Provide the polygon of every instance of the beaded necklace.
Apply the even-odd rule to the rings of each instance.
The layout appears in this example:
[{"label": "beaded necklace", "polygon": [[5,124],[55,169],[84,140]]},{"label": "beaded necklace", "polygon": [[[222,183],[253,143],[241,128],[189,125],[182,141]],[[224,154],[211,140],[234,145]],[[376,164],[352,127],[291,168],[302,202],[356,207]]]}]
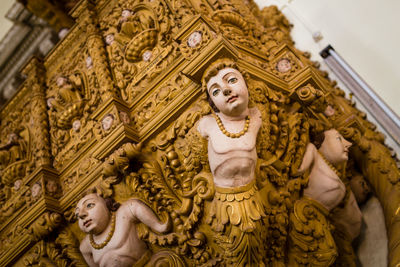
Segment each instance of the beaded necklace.
[{"label": "beaded necklace", "polygon": [[250,122],[250,117],[248,116],[246,116],[245,122],[244,129],[238,133],[231,133],[226,130],[220,118],[217,114],[213,113],[213,115],[215,118],[218,126],[222,133],[228,137],[233,138],[238,138],[242,136],[248,131]]},{"label": "beaded necklace", "polygon": [[324,161],[330,168],[332,170],[333,170],[338,177],[341,177],[341,173],[334,167],[332,163],[330,163],[322,153],[318,150],[318,152]]},{"label": "beaded necklace", "polygon": [[93,248],[99,250],[103,248],[108,244],[112,237],[114,233],[115,229],[115,224],[116,218],[115,213],[112,213],[111,224],[111,229],[107,236],[107,237],[102,243],[98,244],[94,241],[92,232],[90,235],[90,243]]}]

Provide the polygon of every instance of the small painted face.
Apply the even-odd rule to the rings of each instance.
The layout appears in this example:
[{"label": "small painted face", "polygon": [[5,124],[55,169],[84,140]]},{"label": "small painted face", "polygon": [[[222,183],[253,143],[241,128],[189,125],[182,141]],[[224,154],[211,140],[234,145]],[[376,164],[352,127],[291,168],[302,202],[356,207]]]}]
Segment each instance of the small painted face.
[{"label": "small painted face", "polygon": [[192,48],[193,48],[200,44],[202,40],[202,33],[199,31],[194,31],[189,37],[187,41],[188,46]]},{"label": "small painted face", "polygon": [[284,59],[279,60],[276,66],[276,68],[279,72],[284,73],[290,70],[291,69],[291,65],[290,61],[286,58],[282,58]]},{"label": "small painted face", "polygon": [[78,132],[81,127],[81,123],[80,120],[76,120],[72,123],[72,127],[75,132]]},{"label": "small painted face", "polygon": [[327,160],[333,164],[339,164],[348,160],[348,155],[349,149],[352,144],[345,139],[338,131],[334,129],[329,130],[324,132],[325,138],[320,148],[320,150],[327,159]]},{"label": "small painted face", "polygon": [[124,10],[123,10],[121,14],[122,18],[126,18],[125,19],[129,17],[130,15],[131,17],[132,12],[130,10],[126,9]]},{"label": "small painted face", "polygon": [[225,68],[221,70],[207,82],[207,88],[210,98],[222,114],[229,116],[238,116],[242,114],[248,107],[248,103],[249,99],[247,86],[245,81],[241,73],[237,69],[229,68]]},{"label": "small painted face", "polygon": [[110,219],[110,213],[103,198],[94,193],[84,196],[78,203],[75,212],[75,214],[78,220],[78,224],[81,230],[86,233],[92,233],[97,235],[103,232],[107,227],[109,223]]},{"label": "small painted face", "polygon": [[105,131],[109,130],[111,127],[113,123],[114,119],[113,115],[109,114],[105,116],[102,121],[102,126]]},{"label": "small painted face", "polygon": [[56,192],[58,188],[57,183],[53,180],[48,180],[46,184],[46,190],[51,193],[55,193]]},{"label": "small painted face", "polygon": [[17,191],[21,188],[22,184],[22,180],[20,179],[19,179],[15,181],[14,186],[14,190]]},{"label": "small painted face", "polygon": [[105,39],[107,45],[111,45],[114,41],[114,35],[112,34],[108,34]]},{"label": "small painted face", "polygon": [[51,109],[53,106],[53,101],[55,101],[55,98],[53,97],[49,98],[47,100],[47,106]]},{"label": "small painted face", "polygon": [[330,105],[328,105],[324,112],[324,114],[328,117],[333,116],[335,113],[335,109]]},{"label": "small painted face", "polygon": [[89,56],[87,56],[85,62],[86,60],[86,65],[87,69],[90,69],[92,67],[93,61],[92,63],[92,58]]},{"label": "small painted face", "polygon": [[130,123],[130,119],[129,116],[126,112],[120,112],[120,118],[123,123],[128,124]]},{"label": "small painted face", "polygon": [[39,183],[35,183],[32,187],[31,189],[31,193],[32,197],[35,197],[33,198],[40,196],[41,192],[42,189],[40,184]]},{"label": "small painted face", "polygon": [[67,79],[64,77],[58,77],[56,81],[57,86],[61,87],[62,86],[67,83]]},{"label": "small painted face", "polygon": [[356,199],[358,204],[362,204],[363,203],[367,200],[368,196],[371,192],[371,188],[365,180],[363,176],[359,174],[357,174],[351,178],[350,183],[351,190],[352,190]]},{"label": "small painted face", "polygon": [[152,55],[152,52],[149,50],[148,50],[144,52],[142,56],[143,61],[148,62],[150,59]]}]

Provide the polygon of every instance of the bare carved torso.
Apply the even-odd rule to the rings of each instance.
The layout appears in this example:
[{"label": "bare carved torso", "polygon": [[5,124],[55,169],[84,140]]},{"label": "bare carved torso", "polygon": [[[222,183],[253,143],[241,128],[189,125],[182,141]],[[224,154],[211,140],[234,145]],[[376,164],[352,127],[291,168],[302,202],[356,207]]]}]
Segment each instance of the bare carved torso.
[{"label": "bare carved torso", "polygon": [[338,205],[343,199],[346,193],[346,189],[344,184],[338,176],[327,164],[315,149],[314,154],[314,164],[310,173],[308,186],[304,191],[304,195],[309,197],[317,201],[330,211]]},{"label": "bare carved torso", "polygon": [[[239,138],[231,138],[223,134],[219,128],[214,117],[210,115],[204,117],[199,121],[198,129],[202,136],[208,139],[208,154],[209,162],[215,185],[221,187],[235,187],[245,185],[254,180],[255,176],[255,168],[257,159],[256,146],[256,140],[259,129],[261,125],[261,114],[257,108],[249,108],[250,124],[249,129],[247,133]],[[227,131],[233,133],[240,132],[244,127],[244,119],[234,121],[222,120],[224,126]]]},{"label": "bare carved torso", "polygon": [[[136,227],[137,221],[132,221],[132,217],[125,215],[131,213],[128,205],[123,205],[116,211],[116,221],[114,234],[110,241],[103,249],[97,250],[92,247],[89,240],[89,235],[87,235],[81,244],[81,250],[89,251],[92,255],[94,266],[107,267],[131,267],[147,252],[147,245],[138,237]],[[94,237],[94,241],[99,244],[105,239],[110,231],[110,226],[101,234]]]}]

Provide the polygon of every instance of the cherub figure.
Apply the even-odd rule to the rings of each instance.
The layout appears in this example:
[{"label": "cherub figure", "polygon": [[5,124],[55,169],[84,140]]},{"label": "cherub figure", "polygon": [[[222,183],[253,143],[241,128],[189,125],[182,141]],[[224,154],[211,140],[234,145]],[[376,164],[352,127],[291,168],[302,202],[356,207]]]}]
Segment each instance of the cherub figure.
[{"label": "cherub figure", "polygon": [[141,222],[148,226],[154,231],[161,233],[168,232],[170,224],[169,218],[166,223],[162,223],[148,206],[141,201],[136,199],[131,199],[119,206],[119,205],[110,199],[106,199],[93,192],[86,195],[79,200],[76,209],[76,215],[80,229],[87,234],[80,244],[80,250],[89,266],[118,266],[122,267],[127,266],[132,266],[139,263],[146,263],[150,258],[150,252],[145,242],[140,239],[137,232],[137,224]]},{"label": "cherub figure", "polygon": [[[246,81],[235,62],[227,58],[218,60],[209,66],[203,76],[202,82],[206,90],[211,105],[215,113],[201,118],[197,128],[201,135],[208,140],[208,159],[216,191],[209,216],[209,222],[214,230],[223,234],[230,241],[222,246],[227,258],[226,262],[228,265],[235,262],[240,264],[255,265],[263,264],[264,247],[259,244],[264,242],[262,232],[266,228],[263,221],[265,216],[263,204],[256,185],[255,169],[257,160],[256,143],[257,135],[262,122],[260,111],[255,107],[249,109],[249,94]],[[245,247],[241,241],[255,239],[246,243],[246,249],[240,249]],[[229,226],[233,226],[236,230],[224,231]],[[250,258],[250,262],[245,262]]]},{"label": "cherub figure", "polygon": [[[351,143],[344,139],[342,135],[335,129],[331,129],[326,131],[315,140],[316,145],[309,143],[306,150],[301,166],[299,167],[298,174],[302,174],[309,170],[308,184],[304,191],[303,198],[295,203],[294,212],[296,216],[292,216],[292,229],[298,229],[300,223],[304,223],[299,216],[303,211],[300,210],[307,206],[315,210],[315,217],[308,219],[317,221],[322,225],[320,229],[315,229],[320,231],[318,242],[323,242],[323,245],[319,244],[313,254],[325,255],[318,260],[324,266],[328,266],[333,263],[337,255],[335,246],[329,228],[328,215],[335,221],[335,225],[339,226],[344,233],[352,240],[359,235],[361,224],[361,213],[351,190],[347,190],[340,177],[341,175],[337,168],[348,160],[348,154]],[[296,240],[301,240],[300,235],[292,233],[292,241],[296,247]],[[306,236],[312,234],[303,232]]]}]

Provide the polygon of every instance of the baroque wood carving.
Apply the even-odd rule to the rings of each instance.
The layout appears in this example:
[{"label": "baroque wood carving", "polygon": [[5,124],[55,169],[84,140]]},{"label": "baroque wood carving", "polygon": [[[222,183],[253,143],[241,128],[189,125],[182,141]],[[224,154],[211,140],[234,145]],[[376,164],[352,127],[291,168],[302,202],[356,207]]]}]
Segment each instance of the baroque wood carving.
[{"label": "baroque wood carving", "polygon": [[[351,242],[357,234],[357,218],[346,213],[358,214],[358,191],[350,187],[352,179],[366,179],[383,206],[388,233],[390,267],[400,263],[399,204],[400,200],[398,160],[384,144],[384,138],[326,74],[316,67],[307,54],[296,49],[290,37],[290,24],[274,5],[260,10],[253,1],[132,0],[124,1],[86,1],[79,2],[69,14],[76,22],[67,35],[44,60],[32,59],[23,70],[27,78],[17,94],[1,111],[0,148],[0,266],[107,266],[118,259],[120,266],[261,266],[355,266],[356,259]],[[334,180],[334,193],[325,194],[329,183],[320,183],[324,178]],[[124,252],[118,251],[117,246],[125,247]]]}]

